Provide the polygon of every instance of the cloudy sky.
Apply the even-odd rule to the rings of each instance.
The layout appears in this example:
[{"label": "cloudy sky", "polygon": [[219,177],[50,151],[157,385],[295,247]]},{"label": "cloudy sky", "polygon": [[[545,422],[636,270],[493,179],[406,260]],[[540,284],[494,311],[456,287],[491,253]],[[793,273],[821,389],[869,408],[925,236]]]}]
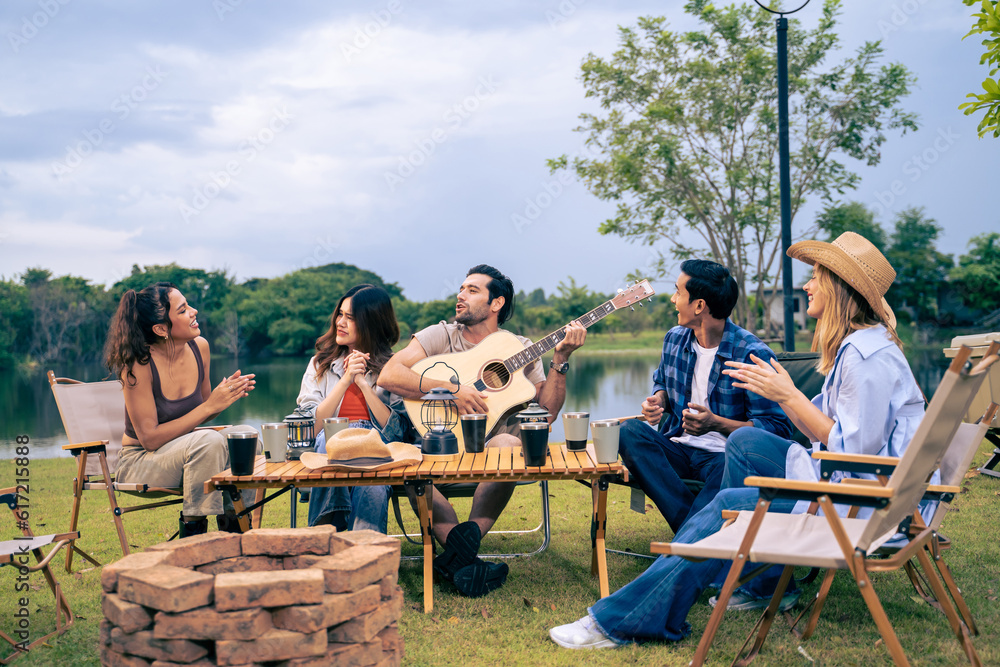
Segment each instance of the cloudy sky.
[{"label": "cloudy sky", "polygon": [[[229,270],[240,281],[331,262],[350,262],[399,284],[411,300],[438,299],[454,292],[468,266],[487,261],[511,275],[517,288],[552,290],[569,276],[599,292],[621,286],[625,275],[648,264],[652,251],[596,232],[612,209],[574,182],[562,183],[547,171],[545,158],[582,151],[582,135],[572,132],[582,111],[593,110],[578,79],[580,62],[589,52],[608,57],[617,46],[616,26],[633,24],[639,15],[666,15],[674,29],[693,28],[679,0],[512,0],[496,3],[441,1],[177,0],[142,3],[104,0],[3,0],[0,17],[0,276],[9,279],[36,265],[109,285],[138,265],[174,262],[190,267]],[[971,24],[970,10],[957,1],[883,0],[846,3],[840,31],[845,52],[868,40],[883,39],[887,59],[905,63],[920,80],[905,105],[921,117],[921,131],[889,140],[878,168],[857,167],[864,180],[854,197],[879,211],[884,225],[902,208],[922,205],[946,230],[940,249],[961,254],[972,235],[1000,227],[994,199],[999,142],[976,138],[975,121],[955,109],[984,79],[978,39],[960,40]],[[814,26],[822,3],[815,0],[797,16]],[[810,224],[818,206],[812,204],[795,222],[799,231]]]}]

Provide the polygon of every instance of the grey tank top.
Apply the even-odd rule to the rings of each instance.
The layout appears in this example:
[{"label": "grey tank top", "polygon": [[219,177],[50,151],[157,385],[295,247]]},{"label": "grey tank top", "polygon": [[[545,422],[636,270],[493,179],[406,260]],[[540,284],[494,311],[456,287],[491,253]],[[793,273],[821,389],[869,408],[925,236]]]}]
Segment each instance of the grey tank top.
[{"label": "grey tank top", "polygon": [[[202,358],[196,343],[192,340],[188,344],[196,360],[198,371],[198,380],[195,390],[189,395],[176,400],[165,398],[162,393],[160,378],[155,364],[151,357],[149,363],[152,377],[151,386],[157,413],[158,424],[162,424],[178,418],[186,414],[204,402],[202,397],[201,390],[205,375]],[[138,440],[129,415],[126,409],[125,422],[125,435]]]}]

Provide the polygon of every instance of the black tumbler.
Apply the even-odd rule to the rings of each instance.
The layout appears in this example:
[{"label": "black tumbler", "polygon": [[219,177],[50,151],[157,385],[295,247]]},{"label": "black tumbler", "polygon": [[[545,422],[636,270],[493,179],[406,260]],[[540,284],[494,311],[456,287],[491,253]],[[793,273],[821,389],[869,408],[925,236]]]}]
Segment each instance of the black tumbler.
[{"label": "black tumbler", "polygon": [[481,453],[485,450],[487,414],[474,413],[460,416],[465,451],[468,453]]},{"label": "black tumbler", "polygon": [[520,436],[526,466],[536,467],[543,466],[547,463],[549,426],[547,422],[534,422],[530,423],[521,423],[520,428]]},{"label": "black tumbler", "polygon": [[236,476],[247,476],[252,475],[254,467],[258,436],[255,432],[249,433],[231,433],[226,435],[228,444],[232,474]]}]

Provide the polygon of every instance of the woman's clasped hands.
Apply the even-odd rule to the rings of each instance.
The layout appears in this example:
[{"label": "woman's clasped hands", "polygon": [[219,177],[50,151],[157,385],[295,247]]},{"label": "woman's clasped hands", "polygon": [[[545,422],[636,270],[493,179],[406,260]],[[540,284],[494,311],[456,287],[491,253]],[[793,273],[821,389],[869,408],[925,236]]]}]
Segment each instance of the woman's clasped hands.
[{"label": "woman's clasped hands", "polygon": [[213,405],[213,409],[217,408],[217,412],[225,409],[241,398],[247,396],[255,387],[255,374],[242,375],[241,371],[237,370],[230,377],[224,377],[213,391],[209,399]]},{"label": "woman's clasped hands", "polygon": [[344,378],[348,378],[359,386],[365,382],[365,376],[368,371],[368,362],[370,358],[370,354],[355,350],[349,353],[345,361],[345,365]]}]

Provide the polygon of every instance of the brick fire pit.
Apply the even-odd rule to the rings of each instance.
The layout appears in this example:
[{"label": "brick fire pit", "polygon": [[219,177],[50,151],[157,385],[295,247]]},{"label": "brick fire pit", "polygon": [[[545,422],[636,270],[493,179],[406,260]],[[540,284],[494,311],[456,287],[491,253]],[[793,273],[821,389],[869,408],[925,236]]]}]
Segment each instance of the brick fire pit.
[{"label": "brick fire pit", "polygon": [[105,566],[101,576],[104,620],[100,627],[101,663],[110,667],[238,666],[301,667],[325,665],[366,666],[400,665],[404,645],[397,628],[404,598],[397,581],[400,553],[399,541],[373,531],[337,533],[329,526],[297,529],[256,529],[241,535],[217,532],[160,544]]}]

